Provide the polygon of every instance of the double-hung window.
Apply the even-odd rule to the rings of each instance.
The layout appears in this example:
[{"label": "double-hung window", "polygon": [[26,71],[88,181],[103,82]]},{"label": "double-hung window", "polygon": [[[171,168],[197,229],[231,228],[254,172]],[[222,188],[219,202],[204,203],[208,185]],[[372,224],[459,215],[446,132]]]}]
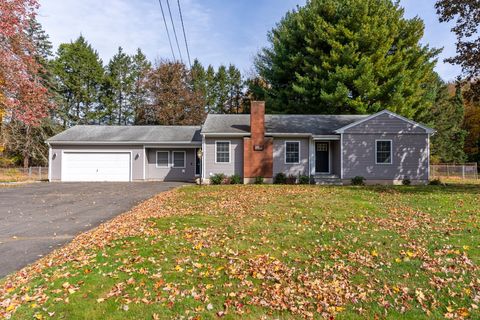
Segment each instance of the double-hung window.
[{"label": "double-hung window", "polygon": [[299,159],[300,155],[299,156],[300,148],[300,142],[296,141],[295,142],[291,142],[287,141],[286,143],[285,141],[285,163],[290,164],[295,164],[299,163]]},{"label": "double-hung window", "polygon": [[228,141],[216,141],[216,163],[229,163],[230,161],[230,142]]},{"label": "double-hung window", "polygon": [[168,168],[169,166],[169,152],[167,151],[157,151],[156,154],[156,167],[159,168]]},{"label": "double-hung window", "polygon": [[392,164],[392,141],[390,140],[376,140],[376,164]]},{"label": "double-hung window", "polygon": [[186,154],[185,151],[173,151],[173,168],[185,168],[185,158]]}]

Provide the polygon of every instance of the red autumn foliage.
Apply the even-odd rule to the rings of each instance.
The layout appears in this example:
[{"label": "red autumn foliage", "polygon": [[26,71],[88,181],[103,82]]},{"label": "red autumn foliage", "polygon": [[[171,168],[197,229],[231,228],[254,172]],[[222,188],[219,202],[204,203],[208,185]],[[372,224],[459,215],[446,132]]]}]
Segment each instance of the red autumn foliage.
[{"label": "red autumn foliage", "polygon": [[27,36],[25,31],[28,26],[29,21],[34,18],[39,5],[37,0],[2,0],[0,3],[0,115],[7,114],[27,124],[35,125],[41,119],[48,115],[48,110],[52,108],[53,104],[49,100],[47,89],[41,84],[39,74],[42,68],[35,58],[35,47]]}]

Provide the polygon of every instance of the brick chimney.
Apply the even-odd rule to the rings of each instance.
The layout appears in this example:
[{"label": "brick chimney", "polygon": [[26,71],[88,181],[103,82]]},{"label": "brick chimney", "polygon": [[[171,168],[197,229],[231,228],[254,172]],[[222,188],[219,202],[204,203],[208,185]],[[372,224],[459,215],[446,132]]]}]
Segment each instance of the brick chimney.
[{"label": "brick chimney", "polygon": [[271,182],[273,174],[273,139],[270,137],[265,137],[265,102],[261,101],[251,101],[250,127],[251,135],[252,136],[244,138],[244,179],[245,183],[252,183],[256,177],[263,177],[266,182]]},{"label": "brick chimney", "polygon": [[251,136],[252,142],[254,145],[254,150],[260,151],[264,148],[265,134],[265,101],[251,101],[251,111],[250,120]]}]

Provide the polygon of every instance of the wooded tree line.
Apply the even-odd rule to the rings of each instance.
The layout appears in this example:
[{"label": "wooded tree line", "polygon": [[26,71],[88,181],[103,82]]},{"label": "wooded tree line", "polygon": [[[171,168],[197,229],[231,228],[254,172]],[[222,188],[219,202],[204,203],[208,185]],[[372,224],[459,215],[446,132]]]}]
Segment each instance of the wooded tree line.
[{"label": "wooded tree line", "polygon": [[61,44],[55,54],[48,36],[36,20],[31,20],[25,32],[28,38],[36,48],[35,58],[42,67],[41,82],[48,91],[50,99],[57,106],[51,109],[48,117],[42,117],[38,123],[30,124],[13,117],[6,119],[2,132],[5,150],[11,162],[23,162],[23,166],[47,164],[48,149],[44,142],[49,137],[69,127],[79,124],[129,125],[197,125],[202,123],[207,113],[237,113],[242,111],[244,95],[244,81],[240,72],[234,65],[221,66],[216,69],[211,65],[205,68],[196,59],[190,71],[183,63],[161,60],[151,63],[139,48],[133,56],[128,54],[120,47],[115,55],[104,65],[97,52],[82,35],[70,43]]},{"label": "wooded tree line", "polygon": [[[42,142],[48,137],[68,127],[78,124],[133,125],[158,124],[178,125],[202,123],[207,113],[247,113],[250,99],[266,100],[267,111],[271,113],[318,114],[363,114],[388,109],[435,128],[438,132],[431,140],[432,161],[444,162],[480,161],[480,109],[478,83],[478,40],[471,39],[478,24],[471,24],[468,19],[478,19],[479,9],[472,0],[451,1],[441,0],[436,5],[441,22],[457,19],[454,31],[458,38],[457,55],[448,61],[462,65],[464,73],[456,84],[444,83],[434,70],[440,50],[421,44],[425,25],[420,18],[407,19],[398,3],[388,0],[311,0],[305,5],[287,13],[268,35],[269,45],[260,51],[254,61],[256,74],[247,78],[233,65],[204,66],[196,59],[190,69],[180,62],[161,60],[151,63],[140,50],[129,55],[121,48],[106,64],[83,36],[70,43],[61,44],[54,54],[47,34],[28,12],[35,11],[35,0],[10,0],[18,5],[11,8],[2,3],[1,14],[20,12],[24,18],[19,26],[0,35],[0,44],[9,50],[0,51],[0,110],[6,115],[2,122],[2,136],[8,157],[25,164],[46,164],[47,146]],[[16,87],[5,80],[16,71],[7,62],[25,60],[27,78]]]}]

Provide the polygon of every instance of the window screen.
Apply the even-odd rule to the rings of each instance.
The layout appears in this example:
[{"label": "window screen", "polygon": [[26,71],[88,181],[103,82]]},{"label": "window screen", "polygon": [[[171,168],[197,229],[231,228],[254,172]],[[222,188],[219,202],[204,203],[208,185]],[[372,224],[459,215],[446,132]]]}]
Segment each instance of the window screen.
[{"label": "window screen", "polygon": [[167,151],[161,151],[157,152],[157,167],[165,167],[165,168],[169,166],[169,152]]},{"label": "window screen", "polygon": [[288,163],[299,163],[299,142],[286,142],[286,155],[285,162]]},{"label": "window screen", "polygon": [[392,154],[391,141],[385,140],[381,140],[376,142],[376,163],[381,164],[391,164],[392,162]]},{"label": "window screen", "polygon": [[181,151],[183,152],[173,152],[173,167],[176,168],[185,168],[185,152]]},{"label": "window screen", "polygon": [[216,162],[219,163],[229,163],[230,161],[230,143],[228,142],[216,142]]}]

